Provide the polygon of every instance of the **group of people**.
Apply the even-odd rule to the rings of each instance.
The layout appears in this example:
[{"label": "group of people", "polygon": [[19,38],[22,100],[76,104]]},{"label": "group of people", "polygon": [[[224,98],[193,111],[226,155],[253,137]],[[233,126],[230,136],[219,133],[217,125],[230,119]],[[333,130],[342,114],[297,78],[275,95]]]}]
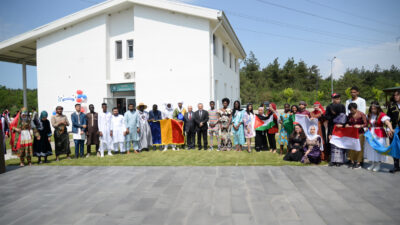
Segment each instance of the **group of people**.
[{"label": "group of people", "polygon": [[[190,150],[195,148],[195,140],[197,135],[197,150],[213,150],[216,138],[218,151],[228,151],[234,149],[241,152],[245,147],[248,152],[252,152],[251,141],[255,138],[255,151],[278,151],[276,144],[279,144],[279,153],[283,154],[284,146],[288,148],[283,160],[317,164],[323,161],[328,161],[330,166],[340,166],[346,163],[353,169],[362,168],[364,158],[373,163],[366,169],[380,171],[380,163],[387,161],[387,157],[375,151],[365,139],[363,135],[368,128],[376,140],[383,145],[387,145],[388,139],[392,140],[395,128],[400,126],[400,91],[395,91],[386,115],[377,101],[371,102],[368,110],[364,99],[358,96],[360,90],[356,87],[351,87],[351,93],[352,98],[343,105],[339,94],[332,94],[332,103],[325,108],[318,102],[313,103],[314,110],[310,112],[306,108],[308,103],[301,101],[296,105],[285,104],[283,113],[278,113],[276,104],[267,102],[262,103],[255,114],[252,103],[247,104],[243,110],[239,101],[233,102],[233,109],[229,108],[230,102],[228,98],[222,99],[222,108],[216,110],[214,100],[209,103],[209,110],[205,110],[202,103],[198,104],[195,113],[192,106],[183,107],[183,102],[178,102],[177,107],[173,108],[171,103],[167,103],[163,111],[158,110],[158,106],[154,105],[149,112],[145,111],[148,106],[141,102],[136,108],[133,104],[128,105],[128,110],[121,116],[117,108],[113,108],[111,114],[107,109],[107,104],[103,103],[101,112],[97,113],[93,105],[89,105],[89,111],[86,115],[81,110],[81,104],[75,104],[75,111],[71,116],[71,125],[61,106],[56,107],[56,113],[49,122],[47,112],[43,111],[40,115],[34,114],[30,116],[25,108],[21,111],[19,121],[10,126],[11,130],[14,135],[13,149],[17,149],[23,167],[25,157],[30,165],[32,155],[39,157],[40,164],[42,156],[47,163],[47,156],[52,155],[51,136],[54,136],[56,160],[58,161],[60,155],[65,154],[70,157],[70,142],[67,127],[72,125],[72,134],[75,146],[75,158],[82,157],[89,157],[91,153],[91,146],[95,145],[97,156],[104,157],[105,150],[111,156],[117,152],[129,154],[132,147],[135,154],[145,150],[158,148],[153,144],[151,130],[149,122],[165,119],[175,119],[183,122],[183,131],[186,138],[185,144],[178,146],[174,144],[159,146],[161,150],[167,151],[169,147],[174,151],[183,148]],[[361,151],[353,149],[344,149],[330,143],[334,127],[350,127],[358,129],[361,146]],[[307,131],[298,123],[288,123],[293,115],[301,114],[318,121],[317,125],[308,127]],[[262,121],[273,120],[273,125],[264,130],[255,129],[255,120]],[[399,171],[399,159],[395,158],[393,172]],[[87,152],[84,156],[84,147],[86,139]],[[2,125],[4,130],[5,121],[3,115]],[[54,129],[52,133],[51,125]]]},{"label": "group of people", "polygon": [[[376,151],[369,142],[365,140],[364,134],[368,129],[374,140],[383,146],[387,146],[393,139],[394,135],[400,135],[395,133],[395,128],[400,126],[400,91],[395,91],[392,97],[386,115],[377,101],[372,101],[367,109],[366,101],[359,96],[359,91],[358,87],[352,87],[350,91],[352,97],[346,101],[345,105],[342,104],[340,95],[336,93],[332,94],[332,103],[327,106],[325,110],[318,101],[314,105],[314,112],[305,111],[305,102],[300,102],[299,107],[293,105],[289,111],[289,105],[285,105],[285,113],[281,115],[281,122],[290,117],[285,114],[303,114],[318,120],[318,133],[316,133],[317,127],[311,126],[307,136],[300,124],[294,124],[294,130],[288,139],[288,151],[283,160],[294,161],[300,161],[306,163],[318,163],[322,160],[328,161],[330,166],[341,166],[345,164],[354,169],[362,168],[365,158],[371,163],[366,169],[373,171],[381,171],[381,162],[387,162],[387,156]],[[345,149],[329,142],[332,138],[332,133],[335,127],[339,128],[346,127],[354,127],[358,132],[360,149]],[[285,144],[285,139],[286,132],[284,126],[282,126],[279,141],[281,144]],[[399,159],[394,158],[394,167],[389,171],[393,173],[400,171],[399,166]]]}]

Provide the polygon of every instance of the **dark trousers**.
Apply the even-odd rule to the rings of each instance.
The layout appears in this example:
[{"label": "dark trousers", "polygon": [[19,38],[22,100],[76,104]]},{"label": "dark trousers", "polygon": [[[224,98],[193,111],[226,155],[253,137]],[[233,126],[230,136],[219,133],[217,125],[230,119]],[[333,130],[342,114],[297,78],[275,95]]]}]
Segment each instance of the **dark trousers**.
[{"label": "dark trousers", "polygon": [[[91,152],[91,145],[87,145],[87,153],[90,154]],[[99,145],[95,145],[96,147],[95,146],[96,152],[97,153],[99,149]]]},{"label": "dark trousers", "polygon": [[75,157],[78,157],[80,154],[80,157],[83,157],[84,153],[84,140],[78,140],[74,139],[75,147]]},{"label": "dark trousers", "polygon": [[204,148],[206,149],[208,145],[207,130],[208,129],[200,130],[201,129],[197,130],[197,140],[198,148],[201,149],[202,147],[202,143],[201,138],[203,138],[203,140]]},{"label": "dark trousers", "polygon": [[267,133],[268,143],[269,141],[269,147],[272,149],[276,149],[276,143],[275,134],[271,134]]},{"label": "dark trousers", "polygon": [[186,133],[186,144],[188,148],[194,148],[195,146],[195,134],[197,134],[193,131],[189,131],[187,132]]},{"label": "dark trousers", "polygon": [[268,149],[268,145],[265,132],[263,131],[256,131],[255,142],[255,147],[256,151],[266,150]]}]

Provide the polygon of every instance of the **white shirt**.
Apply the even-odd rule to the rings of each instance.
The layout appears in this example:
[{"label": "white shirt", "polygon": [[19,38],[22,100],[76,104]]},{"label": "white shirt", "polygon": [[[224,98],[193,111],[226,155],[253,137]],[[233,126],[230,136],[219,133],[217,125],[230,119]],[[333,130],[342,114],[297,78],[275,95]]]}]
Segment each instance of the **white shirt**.
[{"label": "white shirt", "polygon": [[99,131],[102,132],[103,136],[99,138],[101,139],[108,140],[109,135],[110,137],[111,123],[111,116],[112,116],[110,112],[99,112],[98,115],[98,121]]},{"label": "white shirt", "polygon": [[357,105],[357,110],[363,112],[365,115],[366,111],[366,103],[365,99],[361,98],[362,97],[357,97],[357,99],[353,101],[352,99],[348,99],[346,102],[346,115],[350,114],[349,113],[348,106],[350,103],[356,103]]},{"label": "white shirt", "polygon": [[170,108],[166,108],[166,109],[163,113],[163,119],[172,119],[173,117],[173,111],[172,107]]}]

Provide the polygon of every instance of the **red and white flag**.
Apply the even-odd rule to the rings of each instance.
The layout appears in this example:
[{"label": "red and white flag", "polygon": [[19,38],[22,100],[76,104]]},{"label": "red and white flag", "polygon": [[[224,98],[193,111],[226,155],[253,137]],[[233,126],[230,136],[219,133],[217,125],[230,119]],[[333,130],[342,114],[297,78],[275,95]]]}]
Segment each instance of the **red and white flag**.
[{"label": "red and white flag", "polygon": [[332,133],[332,137],[330,141],[330,143],[340,148],[352,150],[361,151],[361,144],[360,144],[358,128],[351,127],[347,127],[339,128],[335,126],[333,131]]}]

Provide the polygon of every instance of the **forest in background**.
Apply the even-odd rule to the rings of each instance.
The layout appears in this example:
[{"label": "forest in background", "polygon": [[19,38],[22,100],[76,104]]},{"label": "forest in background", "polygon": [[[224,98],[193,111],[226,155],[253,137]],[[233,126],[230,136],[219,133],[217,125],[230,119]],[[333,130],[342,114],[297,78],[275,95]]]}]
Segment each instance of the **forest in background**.
[{"label": "forest in background", "polygon": [[[12,117],[18,110],[20,110],[23,106],[23,90],[21,89],[11,89],[7,88],[4,86],[0,85],[0,112],[2,113],[5,109],[9,109]],[[33,106],[34,107],[37,108],[38,103],[37,98],[37,90],[35,89],[28,89],[27,92],[28,109],[31,110]]]},{"label": "forest in background", "polygon": [[[284,65],[280,65],[277,58],[262,69],[260,64],[252,51],[244,61],[244,64],[240,71],[240,96],[243,104],[251,103],[258,104],[268,101],[277,103],[278,108],[282,108],[284,103],[296,104],[303,99],[310,105],[317,100],[324,105],[330,104],[331,86],[331,81],[330,77],[323,79],[317,66],[315,65],[309,66],[303,61],[295,62],[293,58],[289,58]],[[382,89],[391,87],[400,86],[400,69],[393,64],[390,69],[381,69],[377,64],[373,70],[366,70],[363,68],[348,69],[339,79],[334,79],[334,92],[341,94],[343,101],[350,97],[350,88],[356,85],[360,90],[360,96],[366,99],[368,105],[373,100],[377,100],[382,103],[385,101]]]}]

